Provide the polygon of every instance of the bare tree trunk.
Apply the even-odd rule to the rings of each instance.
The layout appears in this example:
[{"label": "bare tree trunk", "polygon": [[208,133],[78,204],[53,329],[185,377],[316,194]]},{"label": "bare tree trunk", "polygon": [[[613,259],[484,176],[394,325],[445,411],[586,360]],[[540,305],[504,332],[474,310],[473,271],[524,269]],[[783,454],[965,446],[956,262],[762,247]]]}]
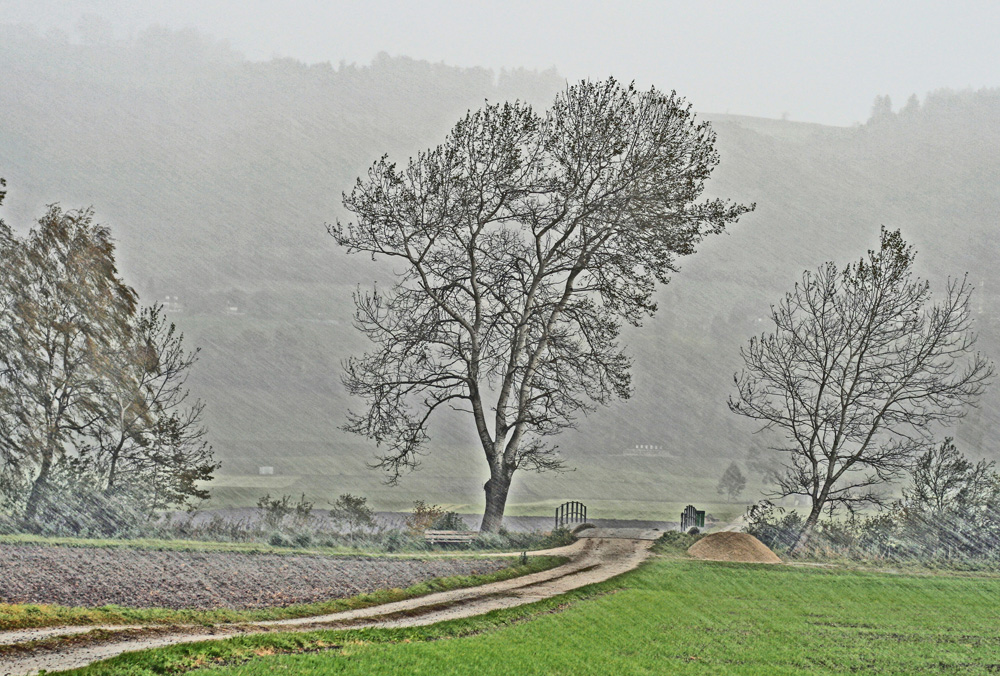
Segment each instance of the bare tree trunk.
[{"label": "bare tree trunk", "polygon": [[491,478],[484,484],[486,505],[480,531],[493,533],[498,532],[502,524],[507,496],[510,488],[511,478],[501,470],[495,470],[491,472]]},{"label": "bare tree trunk", "polygon": [[110,495],[114,489],[117,477],[117,467],[120,454],[124,444],[124,437],[122,437],[119,442],[113,450],[111,455],[111,459],[108,472],[108,476],[105,494]]},{"label": "bare tree trunk", "polygon": [[795,542],[788,552],[788,556],[793,556],[806,546],[817,523],[821,514],[823,506],[823,502],[814,502],[809,515],[806,520]]},{"label": "bare tree trunk", "polygon": [[24,517],[26,522],[33,521],[37,515],[38,507],[48,483],[49,476],[51,472],[52,464],[52,453],[51,449],[46,449],[43,453],[38,475],[33,483],[25,508]]}]

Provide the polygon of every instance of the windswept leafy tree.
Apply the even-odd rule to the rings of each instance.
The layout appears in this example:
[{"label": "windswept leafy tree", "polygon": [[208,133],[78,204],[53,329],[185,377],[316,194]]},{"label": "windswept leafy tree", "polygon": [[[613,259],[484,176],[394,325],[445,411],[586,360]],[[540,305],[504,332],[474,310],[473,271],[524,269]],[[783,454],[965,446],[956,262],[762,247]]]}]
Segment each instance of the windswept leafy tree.
[{"label": "windswept leafy tree", "polygon": [[946,424],[962,417],[966,406],[976,402],[994,373],[993,363],[973,351],[976,339],[968,306],[973,289],[965,279],[950,280],[942,301],[932,305],[929,283],[913,277],[914,252],[898,232],[882,229],[880,247],[858,262],[840,269],[831,261],[815,272],[806,271],[801,282],[771,311],[774,332],[754,338],[741,351],[746,368],[734,377],[737,393],[729,402],[730,409],[783,434],[789,445],[778,449],[784,456],[784,469],[777,477],[776,496],[805,496],[811,506],[792,552],[804,547],[824,507],[853,509],[864,504],[881,503],[880,487],[906,471],[928,444],[935,424]]},{"label": "windswept leafy tree", "polygon": [[91,210],[65,212],[52,205],[23,243],[11,242],[11,301],[0,323],[0,367],[3,373],[0,392],[4,405],[0,421],[0,444],[6,461],[26,490],[24,519],[33,520],[55,466],[67,457],[67,449],[83,446],[83,437],[101,416],[102,360],[130,334],[129,319],[136,309],[136,293],[118,277],[110,231],[94,223]]},{"label": "windswept leafy tree", "polygon": [[73,513],[91,510],[134,517],[149,516],[154,510],[206,495],[198,482],[208,479],[216,468],[200,422],[202,403],[188,404],[184,380],[196,354],[185,351],[173,325],[167,325],[158,308],[138,310],[136,293],[118,275],[114,257],[114,244],[108,229],[94,223],[92,210],[67,211],[53,205],[22,241],[0,222],[0,452],[0,494],[4,508],[30,525],[51,518],[112,528],[114,519]]},{"label": "windswept leafy tree", "polygon": [[330,228],[337,241],[351,253],[363,253],[392,262],[400,277],[390,290],[357,294],[356,326],[374,343],[373,351],[346,362],[345,386],[366,403],[362,412],[350,412],[346,429],[372,438],[385,448],[379,462],[393,480],[417,464],[431,415],[443,405],[468,413],[489,467],[482,531],[500,528],[512,477],[519,468],[540,471],[561,467],[548,438],[573,425],[579,414],[630,392],[630,361],[617,344],[622,320],[637,325],[656,310],[652,297],[656,281],[666,284],[679,256],[690,254],[705,235],[719,232],[751,208],[719,200],[698,201],[718,158],[709,124],[695,122],[690,106],[674,94],[623,87],[613,79],[568,86],[544,115],[519,102],[489,105],[461,119],[440,146],[420,154],[401,169],[383,156],[343,199],[357,220]]},{"label": "windswept leafy tree", "polygon": [[986,502],[980,497],[994,490],[996,482],[995,463],[984,460],[974,463],[959,452],[950,436],[939,445],[928,449],[918,457],[910,472],[911,483],[903,492],[903,501],[905,505],[922,508],[935,513],[941,513],[955,506],[963,507],[968,504],[976,504]]},{"label": "windswept leafy tree", "polygon": [[942,555],[984,556],[995,553],[1000,546],[1000,480],[994,462],[983,460],[972,462],[956,448],[951,438],[946,438],[941,444],[929,448],[917,458],[910,473],[910,484],[903,489],[903,498],[897,506],[899,516],[898,539],[925,556]]},{"label": "windswept leafy tree", "polygon": [[[16,422],[10,412],[13,404],[11,390],[7,385],[14,374],[14,364],[10,359],[2,358],[2,348],[9,345],[12,311],[15,299],[15,265],[17,253],[17,241],[11,230],[4,221],[0,219],[0,344],[0,405],[0,435],[5,437],[17,428]],[[0,508],[10,507],[15,487],[20,487],[22,483],[20,473],[17,469],[17,450],[8,444],[0,443]],[[6,195],[6,180],[0,177],[0,205]]]}]

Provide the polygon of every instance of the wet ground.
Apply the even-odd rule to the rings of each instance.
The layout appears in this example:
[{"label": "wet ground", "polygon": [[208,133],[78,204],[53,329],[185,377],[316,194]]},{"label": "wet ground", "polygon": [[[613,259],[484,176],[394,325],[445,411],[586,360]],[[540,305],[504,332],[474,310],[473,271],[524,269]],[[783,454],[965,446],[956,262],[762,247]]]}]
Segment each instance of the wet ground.
[{"label": "wet ground", "polygon": [[[486,613],[496,609],[512,607],[555,596],[579,587],[605,580],[635,568],[647,557],[652,540],[623,537],[629,533],[617,532],[618,537],[579,539],[574,545],[546,552],[569,557],[569,562],[553,569],[518,578],[471,588],[433,594],[410,600],[328,615],[243,625],[220,625],[207,629],[203,627],[72,627],[0,633],[0,652],[5,644],[16,649],[0,655],[0,673],[17,676],[79,667],[126,652],[187,642],[224,639],[241,634],[373,626],[397,627],[422,625]],[[54,642],[46,646],[18,651],[15,646],[33,640],[75,635],[73,642]]]}]

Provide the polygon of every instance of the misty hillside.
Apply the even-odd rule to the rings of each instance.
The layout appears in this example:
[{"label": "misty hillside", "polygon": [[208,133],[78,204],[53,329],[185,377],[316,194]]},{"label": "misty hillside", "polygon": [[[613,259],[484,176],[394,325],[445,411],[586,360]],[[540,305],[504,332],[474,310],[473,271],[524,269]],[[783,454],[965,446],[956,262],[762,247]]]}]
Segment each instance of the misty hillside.
[{"label": "misty hillside", "polygon": [[[55,200],[68,208],[91,205],[116,235],[124,275],[146,302],[165,301],[172,318],[203,354],[190,385],[206,402],[210,437],[223,466],[215,493],[222,502],[252,502],[264,492],[334,496],[345,491],[370,495],[379,507],[400,507],[415,499],[461,505],[482,503],[483,463],[464,428],[443,418],[425,468],[395,489],[380,487],[378,474],[365,468],[374,448],[364,440],[339,432],[348,402],[339,383],[339,361],[365,346],[350,325],[352,289],[390,276],[391,267],[340,252],[323,226],[343,214],[339,196],[384,152],[397,161],[439,142],[459,115],[489,99],[521,98],[542,107],[564,83],[555,72],[490,72],[381,56],[369,65],[308,65],[285,59],[255,64],[198,33],[150,29],[133,42],[80,45],[0,26],[1,105],[0,173],[10,184],[3,218],[16,229],[26,229]],[[725,408],[742,343],[767,328],[768,307],[796,282],[802,271],[831,259],[846,263],[877,244],[879,224],[900,229],[919,251],[918,269],[940,290],[948,276],[968,272],[976,288],[981,349],[1000,356],[1000,280],[995,272],[1000,201],[1000,90],[931,93],[896,110],[881,99],[867,125],[850,128],[707,114],[717,132],[721,162],[708,191],[758,206],[726,235],[707,240],[660,296],[658,316],[625,334],[634,363],[634,398],[599,411],[558,442],[574,473],[515,478],[511,512],[530,511],[567,499],[648,516],[672,513],[674,503],[715,500],[714,485],[731,458],[742,461],[755,443],[753,428]],[[966,454],[1000,459],[1000,391],[994,390],[958,430],[958,443]]]}]

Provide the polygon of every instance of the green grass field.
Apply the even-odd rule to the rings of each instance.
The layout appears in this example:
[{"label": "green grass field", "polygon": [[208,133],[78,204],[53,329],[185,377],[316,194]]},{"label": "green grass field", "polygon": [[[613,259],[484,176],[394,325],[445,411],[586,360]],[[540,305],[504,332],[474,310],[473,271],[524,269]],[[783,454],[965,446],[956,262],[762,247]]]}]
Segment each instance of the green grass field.
[{"label": "green grass field", "polygon": [[[205,644],[174,649],[175,659],[122,656],[115,671],[92,667],[90,673],[154,673],[142,670],[155,663],[162,668],[238,662],[229,666],[192,672],[202,676],[285,674],[469,674],[490,675],[723,674],[765,675],[798,674],[991,674],[1000,670],[1000,579],[988,577],[880,573],[856,570],[712,563],[661,557],[624,577],[528,608],[495,613],[485,617],[409,630],[369,630],[319,633],[292,638],[275,636],[244,639],[230,648]],[[314,651],[303,654],[255,657],[288,649]]]}]

